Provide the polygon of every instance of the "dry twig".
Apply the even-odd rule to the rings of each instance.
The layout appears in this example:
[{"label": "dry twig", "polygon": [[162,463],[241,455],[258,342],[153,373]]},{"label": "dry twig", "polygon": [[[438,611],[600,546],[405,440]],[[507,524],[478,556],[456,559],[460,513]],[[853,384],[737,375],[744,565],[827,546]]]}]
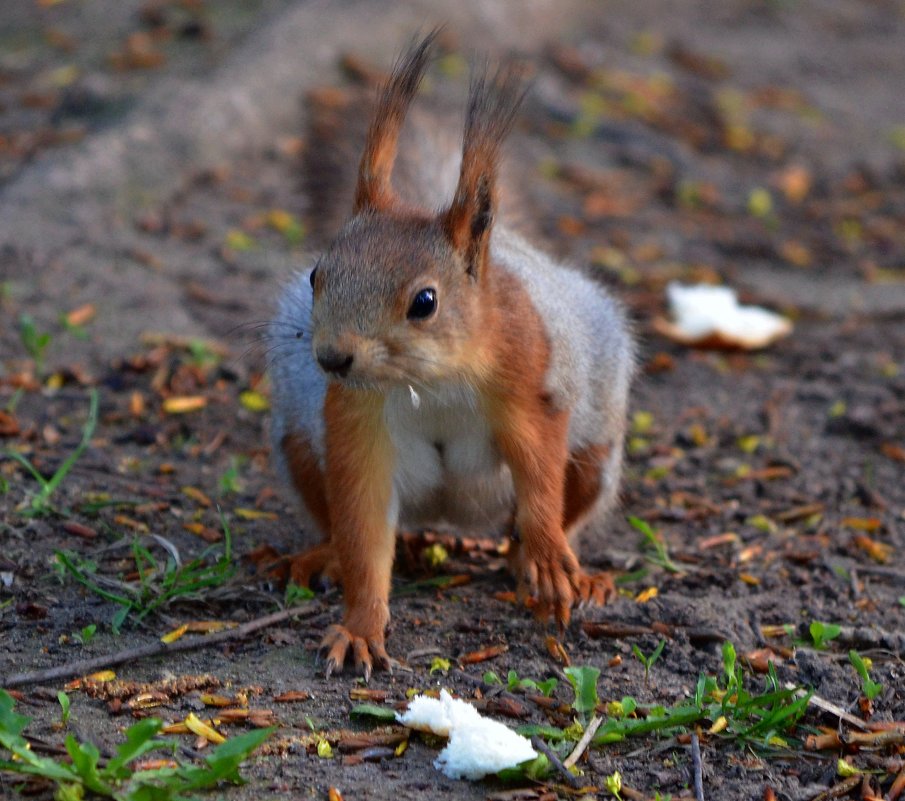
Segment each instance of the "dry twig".
[{"label": "dry twig", "polygon": [[693,779],[695,795],[697,801],[704,801],[703,788],[703,771],[699,740],[697,734],[691,734],[691,748],[693,768]]},{"label": "dry twig", "polygon": [[252,620],[234,629],[228,629],[212,634],[179,640],[170,644],[159,641],[146,646],[127,649],[111,655],[73,662],[53,668],[38,671],[13,674],[0,681],[0,686],[8,688],[63,679],[86,674],[100,669],[151,657],[202,648],[241,638],[261,629],[269,627],[293,617],[311,617],[320,612],[320,606],[309,603]]},{"label": "dry twig", "polygon": [[581,738],[573,750],[564,761],[563,764],[567,769],[573,767],[588,747],[597,730],[604,720],[595,714],[588,724]]},{"label": "dry twig", "polygon": [[536,735],[531,738],[531,743],[534,748],[545,755],[555,769],[562,775],[569,786],[576,789],[581,787],[581,780],[570,772],[570,771],[559,758],[557,754],[551,749],[541,737]]}]

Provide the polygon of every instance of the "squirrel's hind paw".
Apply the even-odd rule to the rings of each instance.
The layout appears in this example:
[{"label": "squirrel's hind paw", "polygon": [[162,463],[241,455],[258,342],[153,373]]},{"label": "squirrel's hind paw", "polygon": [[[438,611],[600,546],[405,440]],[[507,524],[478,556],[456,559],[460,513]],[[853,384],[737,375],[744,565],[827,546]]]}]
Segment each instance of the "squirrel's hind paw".
[{"label": "squirrel's hind paw", "polygon": [[297,585],[314,589],[321,589],[313,586],[314,579],[319,577],[324,589],[339,582],[339,566],[334,551],[328,543],[322,543],[294,554],[257,560],[260,571],[267,573],[283,584],[290,580]]}]

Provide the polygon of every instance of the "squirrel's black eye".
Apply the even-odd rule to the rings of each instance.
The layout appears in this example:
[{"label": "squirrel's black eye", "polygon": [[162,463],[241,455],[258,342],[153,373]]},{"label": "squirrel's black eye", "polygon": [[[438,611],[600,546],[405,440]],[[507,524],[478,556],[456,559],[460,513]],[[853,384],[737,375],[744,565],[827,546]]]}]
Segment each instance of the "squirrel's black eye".
[{"label": "squirrel's black eye", "polygon": [[432,288],[426,288],[419,291],[415,297],[408,311],[407,315],[409,319],[423,320],[429,317],[435,312],[437,304],[436,295],[436,291]]},{"label": "squirrel's black eye", "polygon": [[315,282],[315,278],[317,271],[317,267],[315,267],[311,272],[309,278],[310,284],[312,288],[313,290],[314,288]]}]

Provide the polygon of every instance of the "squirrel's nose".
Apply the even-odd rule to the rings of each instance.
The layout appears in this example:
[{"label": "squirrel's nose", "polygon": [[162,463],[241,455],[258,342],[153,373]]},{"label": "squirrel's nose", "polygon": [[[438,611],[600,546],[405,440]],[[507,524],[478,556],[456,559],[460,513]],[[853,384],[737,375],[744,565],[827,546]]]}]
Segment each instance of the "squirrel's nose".
[{"label": "squirrel's nose", "polygon": [[353,362],[354,358],[353,354],[339,351],[330,346],[321,346],[316,349],[316,357],[319,364],[325,372],[336,374],[340,376],[345,376],[348,372]]}]

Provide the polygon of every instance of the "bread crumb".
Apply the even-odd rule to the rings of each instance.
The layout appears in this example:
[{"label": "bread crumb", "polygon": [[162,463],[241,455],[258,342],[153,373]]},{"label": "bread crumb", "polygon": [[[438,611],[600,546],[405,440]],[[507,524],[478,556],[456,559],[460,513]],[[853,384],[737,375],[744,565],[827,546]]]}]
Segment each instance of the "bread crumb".
[{"label": "bread crumb", "polygon": [[667,287],[667,296],[674,322],[660,320],[654,321],[656,330],[675,341],[696,347],[733,348],[752,350],[763,348],[791,332],[792,324],[787,318],[763,308],[755,306],[743,306],[739,304],[735,290],[722,286],[698,285],[686,286],[672,281]]},{"label": "bread crumb", "polygon": [[446,690],[441,690],[439,700],[423,695],[413,698],[405,714],[397,714],[398,721],[407,727],[449,737],[449,742],[433,763],[436,768],[452,779],[478,779],[535,758],[537,754],[527,739],[498,722],[482,716],[473,706],[459,699],[453,699]]}]

